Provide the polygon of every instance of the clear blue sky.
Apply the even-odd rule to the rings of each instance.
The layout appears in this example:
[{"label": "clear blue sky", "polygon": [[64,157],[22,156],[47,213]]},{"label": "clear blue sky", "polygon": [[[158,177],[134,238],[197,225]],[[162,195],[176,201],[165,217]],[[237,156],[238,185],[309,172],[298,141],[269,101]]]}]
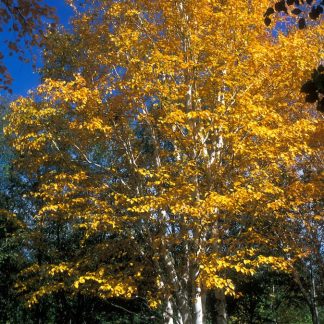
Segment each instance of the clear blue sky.
[{"label": "clear blue sky", "polygon": [[[17,56],[13,56],[9,57],[7,48],[3,44],[4,39],[11,39],[15,36],[6,32],[2,32],[0,35],[1,44],[0,49],[5,57],[4,61],[10,73],[13,78],[13,82],[11,86],[13,92],[13,96],[26,95],[28,90],[34,88],[39,84],[40,80],[39,75],[34,71],[32,67],[32,63],[25,63],[19,60]],[[65,4],[65,0],[44,0],[44,3],[56,8],[57,14],[59,18],[59,23],[65,26],[68,26],[69,19],[72,15],[72,10],[69,6]],[[30,52],[26,52],[26,56],[29,57],[31,53],[40,56],[40,51],[36,47]],[[40,66],[40,60],[38,60],[38,66]]]}]

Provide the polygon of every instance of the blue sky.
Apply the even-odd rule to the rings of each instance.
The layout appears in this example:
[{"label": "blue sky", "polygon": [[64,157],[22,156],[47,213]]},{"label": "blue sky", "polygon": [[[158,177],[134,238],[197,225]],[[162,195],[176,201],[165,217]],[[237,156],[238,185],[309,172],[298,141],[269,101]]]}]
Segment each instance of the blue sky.
[{"label": "blue sky", "polygon": [[[13,82],[11,86],[13,93],[14,97],[21,95],[26,95],[29,89],[35,88],[40,82],[40,78],[36,71],[32,68],[32,63],[25,63],[19,60],[17,56],[14,55],[10,57],[8,54],[8,50],[6,46],[4,46],[3,42],[5,39],[9,40],[14,39],[14,35],[7,32],[3,30],[0,35],[2,42],[0,42],[0,51],[5,55],[4,62],[13,78]],[[65,3],[65,0],[43,0],[43,3],[47,4],[55,8],[61,25],[68,26],[69,20],[73,13],[72,8]],[[32,54],[37,55],[38,59],[37,66],[40,67],[41,65],[41,59],[40,50],[37,48],[33,48],[32,51],[26,51],[25,55],[30,58]],[[281,23],[277,23],[276,27],[272,31],[273,36],[276,37],[280,31],[285,33],[287,30],[286,25]]]},{"label": "blue sky", "polygon": [[[39,75],[33,70],[32,63],[25,63],[19,60],[17,56],[13,56],[9,57],[7,47],[2,45],[5,39],[11,39],[15,36],[4,31],[5,32],[0,33],[1,40],[1,44],[0,49],[5,57],[4,61],[10,73],[13,78],[13,82],[11,86],[13,92],[13,96],[26,95],[28,90],[34,88],[39,84],[40,80]],[[64,0],[44,0],[44,3],[56,8],[57,14],[59,18],[59,23],[66,26],[68,25],[69,19],[72,15],[72,9],[67,5],[66,5]],[[40,49],[35,48],[31,51],[27,51],[25,56],[30,57],[32,53],[40,58]],[[41,63],[39,58],[37,64],[39,67]]]}]

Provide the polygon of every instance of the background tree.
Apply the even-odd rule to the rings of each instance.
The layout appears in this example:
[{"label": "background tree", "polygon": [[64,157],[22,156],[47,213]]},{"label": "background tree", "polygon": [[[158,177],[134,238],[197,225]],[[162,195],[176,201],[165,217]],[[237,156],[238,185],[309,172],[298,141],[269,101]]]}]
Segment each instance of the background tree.
[{"label": "background tree", "polygon": [[0,157],[0,310],[0,319],[2,322],[13,321],[20,321],[23,317],[24,312],[22,303],[19,299],[17,293],[14,288],[17,278],[18,273],[23,269],[26,264],[26,259],[23,254],[22,243],[22,239],[25,227],[23,222],[13,213],[17,200],[12,188],[11,174],[10,170],[12,165],[13,154],[3,133],[4,122],[3,119],[8,111],[8,103],[5,99],[0,104],[0,148],[1,152]]},{"label": "background tree", "polygon": [[292,276],[288,274],[279,273],[264,271],[260,271],[257,275],[252,278],[242,278],[242,281],[238,283],[238,288],[243,293],[239,298],[228,301],[228,306],[230,318],[230,323],[295,323],[301,324],[312,323],[311,314],[303,296],[299,288],[294,281]]}]

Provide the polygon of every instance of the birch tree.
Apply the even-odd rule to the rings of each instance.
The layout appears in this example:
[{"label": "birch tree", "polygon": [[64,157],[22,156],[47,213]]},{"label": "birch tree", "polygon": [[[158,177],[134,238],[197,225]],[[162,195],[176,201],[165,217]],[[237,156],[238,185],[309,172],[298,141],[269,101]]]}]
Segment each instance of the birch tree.
[{"label": "birch tree", "polygon": [[307,142],[318,124],[311,110],[306,112],[299,90],[305,74],[320,60],[322,28],[314,26],[307,34],[293,28],[288,35],[274,39],[270,30],[265,30],[262,17],[269,1],[202,0],[198,3],[188,0],[140,1],[86,1],[86,6],[76,11],[73,34],[81,40],[75,48],[74,71],[68,78],[47,78],[34,93],[13,103],[6,131],[20,156],[16,163],[27,177],[36,181],[36,190],[30,194],[39,200],[41,207],[35,212],[35,243],[42,244],[45,257],[21,274],[20,290],[25,293],[31,307],[44,296],[62,291],[68,294],[95,294],[103,298],[144,298],[151,308],[163,308],[165,323],[204,323],[207,292],[212,292],[216,300],[217,323],[227,323],[225,296],[239,294],[235,289],[235,273],[251,276],[261,267],[266,266],[279,271],[287,271],[303,255],[299,249],[291,249],[289,255],[282,253],[290,242],[288,236],[278,243],[282,230],[289,231],[290,210],[299,207],[298,196],[288,195],[290,186],[300,178],[295,162],[306,154],[311,155],[312,151]]}]

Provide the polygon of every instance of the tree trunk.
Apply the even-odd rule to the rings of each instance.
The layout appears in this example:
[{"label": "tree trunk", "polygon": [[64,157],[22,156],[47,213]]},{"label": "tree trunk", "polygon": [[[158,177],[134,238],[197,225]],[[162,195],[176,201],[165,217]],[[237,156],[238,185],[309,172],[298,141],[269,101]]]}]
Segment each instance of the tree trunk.
[{"label": "tree trunk", "polygon": [[193,324],[192,317],[191,306],[189,302],[190,299],[188,293],[186,284],[182,283],[178,276],[172,254],[164,248],[164,258],[162,259],[163,263],[163,268],[166,270],[164,274],[166,278],[164,279],[168,282],[172,284],[174,288],[174,292],[171,305],[172,305],[173,322],[180,324]]},{"label": "tree trunk", "polygon": [[196,290],[196,294],[194,302],[194,323],[197,324],[203,324],[203,305],[201,289],[198,287]]},{"label": "tree trunk", "polygon": [[227,324],[227,320],[226,303],[225,295],[223,291],[219,289],[218,288],[215,292],[216,304],[215,303],[216,319],[216,323],[214,324]]},{"label": "tree trunk", "polygon": [[170,298],[169,298],[163,315],[164,319],[164,324],[174,324],[174,323],[173,316],[174,318],[173,307]]},{"label": "tree trunk", "polygon": [[310,266],[311,282],[311,301],[310,305],[311,309],[312,321],[313,324],[319,324],[319,318],[317,304],[317,297],[315,283],[315,279],[314,275],[312,261]]},{"label": "tree trunk", "polygon": [[180,317],[179,323],[188,324],[192,324],[193,322],[191,310],[190,306],[188,302],[188,298],[186,293],[182,292],[181,294],[180,292],[181,297],[178,295],[177,299],[179,300],[178,305],[179,303],[179,319]]},{"label": "tree trunk", "polygon": [[314,305],[312,305],[311,311],[312,319],[312,323],[315,324],[320,324],[318,314],[318,310],[316,306]]}]

